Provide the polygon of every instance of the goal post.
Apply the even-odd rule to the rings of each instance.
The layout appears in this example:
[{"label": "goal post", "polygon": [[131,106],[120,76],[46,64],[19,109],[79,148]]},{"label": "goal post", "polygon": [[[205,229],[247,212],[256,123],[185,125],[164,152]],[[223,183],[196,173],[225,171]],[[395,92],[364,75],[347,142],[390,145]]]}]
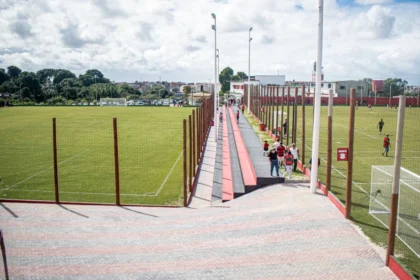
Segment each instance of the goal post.
[{"label": "goal post", "polygon": [[[398,207],[396,235],[413,253],[420,257],[420,175],[414,173],[401,167],[399,184],[400,186],[398,200]],[[370,201],[369,206],[369,214],[379,221],[387,228],[389,227],[390,212],[391,206],[393,171],[394,166],[372,166],[371,173]]]},{"label": "goal post", "polygon": [[101,98],[99,103],[101,107],[102,106],[127,106],[127,103],[126,98]]}]

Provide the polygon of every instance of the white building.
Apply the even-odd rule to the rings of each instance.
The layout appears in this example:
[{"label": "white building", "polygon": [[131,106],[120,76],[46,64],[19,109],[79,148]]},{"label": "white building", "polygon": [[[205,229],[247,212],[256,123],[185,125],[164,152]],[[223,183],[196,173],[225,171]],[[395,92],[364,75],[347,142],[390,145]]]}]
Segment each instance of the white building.
[{"label": "white building", "polygon": [[[190,86],[191,88],[191,92],[194,93],[205,92],[209,93],[213,93],[214,91],[214,83],[195,83],[197,84],[182,85],[180,88],[180,92],[183,92],[184,87],[186,86]],[[220,88],[220,84],[217,84],[218,91]]]},{"label": "white building", "polygon": [[[268,85],[285,86],[285,75],[256,75],[254,76],[250,76],[250,84],[255,86],[259,86],[259,85],[263,86]],[[238,95],[242,97],[244,93],[244,89],[246,84],[248,84],[248,80],[246,79],[247,80],[234,81],[230,81],[230,94]]]}]

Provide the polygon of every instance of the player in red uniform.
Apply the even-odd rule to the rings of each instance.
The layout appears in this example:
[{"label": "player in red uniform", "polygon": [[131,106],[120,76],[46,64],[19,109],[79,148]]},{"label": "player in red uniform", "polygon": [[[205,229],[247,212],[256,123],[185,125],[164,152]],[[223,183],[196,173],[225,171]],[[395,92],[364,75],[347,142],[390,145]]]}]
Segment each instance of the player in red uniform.
[{"label": "player in red uniform", "polygon": [[389,136],[389,135],[388,133],[384,139],[383,143],[384,151],[383,150],[382,157],[385,154],[387,158],[389,150],[389,149],[391,146]]},{"label": "player in red uniform", "polygon": [[281,142],[277,148],[277,153],[280,165],[280,169],[283,164],[284,162],[284,156],[286,149],[282,142]]}]

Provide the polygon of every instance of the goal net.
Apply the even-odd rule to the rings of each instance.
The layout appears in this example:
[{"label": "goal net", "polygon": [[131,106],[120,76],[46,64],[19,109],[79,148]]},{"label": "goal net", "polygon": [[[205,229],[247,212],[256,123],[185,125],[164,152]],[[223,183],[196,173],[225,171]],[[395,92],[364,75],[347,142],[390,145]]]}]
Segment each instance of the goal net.
[{"label": "goal net", "polygon": [[[401,168],[400,177],[400,185],[398,207],[396,236],[420,258],[420,176],[406,169]],[[371,175],[370,202],[369,209],[369,213],[386,227],[389,228],[389,223],[391,204],[393,172],[393,166],[372,166]]]},{"label": "goal net", "polygon": [[126,98],[101,98],[100,101],[100,106],[127,106],[127,103]]}]

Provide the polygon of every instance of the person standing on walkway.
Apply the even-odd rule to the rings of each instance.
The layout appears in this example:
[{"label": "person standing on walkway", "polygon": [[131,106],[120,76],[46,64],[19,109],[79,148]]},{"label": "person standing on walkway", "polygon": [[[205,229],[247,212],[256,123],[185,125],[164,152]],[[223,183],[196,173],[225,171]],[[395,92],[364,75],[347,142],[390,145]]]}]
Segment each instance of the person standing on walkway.
[{"label": "person standing on walkway", "polygon": [[239,123],[239,119],[240,113],[238,109],[236,114],[237,122],[238,123]]},{"label": "person standing on walkway", "polygon": [[244,114],[245,106],[243,103],[241,107],[242,111],[242,114]]},{"label": "person standing on walkway", "polygon": [[289,152],[291,152],[293,156],[293,162],[294,160],[293,166],[293,170],[296,171],[298,159],[299,157],[299,149],[297,148],[295,143],[292,143],[292,148],[289,149]]},{"label": "person standing on walkway", "polygon": [[389,148],[391,147],[389,136],[389,135],[388,133],[384,139],[383,144],[384,150],[382,154],[382,157],[385,153],[386,157],[388,157]]},{"label": "person standing on walkway", "polygon": [[278,162],[277,153],[275,149],[273,147],[268,155],[270,162],[271,166],[270,169],[270,173],[272,177],[273,175],[273,169],[275,168],[277,176],[279,177],[280,175],[279,170],[279,166]]},{"label": "person standing on walkway", "polygon": [[285,120],[282,126],[283,126],[283,137],[284,139],[287,133],[287,121],[288,121],[286,118]]},{"label": "person standing on walkway", "polygon": [[381,119],[378,124],[377,127],[378,129],[379,127],[379,134],[381,135],[382,130],[384,125],[384,123],[383,119]]},{"label": "person standing on walkway", "polygon": [[264,141],[263,150],[263,156],[268,156],[269,150],[269,145],[267,140]]},{"label": "person standing on walkway", "polygon": [[293,178],[292,177],[292,172],[293,156],[292,154],[289,150],[288,154],[285,155],[285,159],[286,169],[284,176],[286,177],[286,173],[290,174],[289,175],[289,179]]},{"label": "person standing on walkway", "polygon": [[284,161],[284,157],[286,149],[282,142],[281,142],[277,148],[277,153],[280,165],[280,167],[283,165]]}]

